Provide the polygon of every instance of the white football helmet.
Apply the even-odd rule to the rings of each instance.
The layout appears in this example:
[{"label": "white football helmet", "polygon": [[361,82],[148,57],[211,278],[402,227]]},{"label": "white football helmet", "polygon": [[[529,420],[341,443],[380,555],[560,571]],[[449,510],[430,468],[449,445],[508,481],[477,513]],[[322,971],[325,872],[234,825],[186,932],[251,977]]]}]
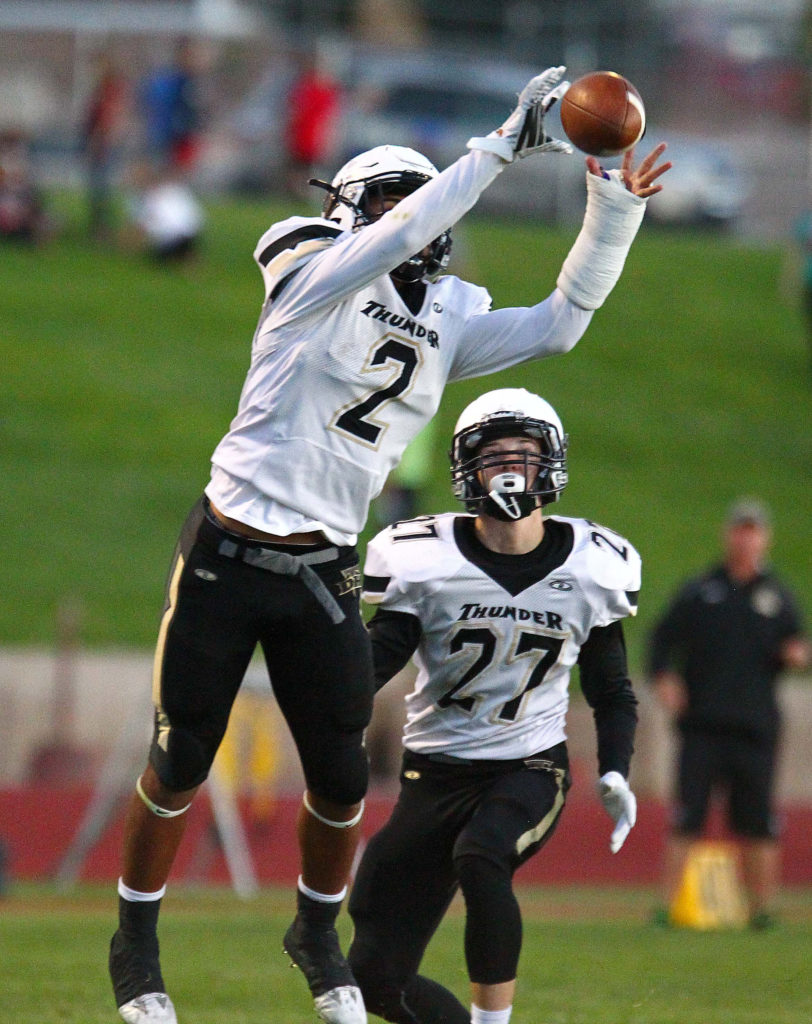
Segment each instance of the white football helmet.
[{"label": "white football helmet", "polygon": [[[450,454],[453,491],[470,512],[483,512],[502,521],[514,521],[531,514],[536,507],[557,501],[568,480],[567,465],[568,438],[556,412],[548,402],[522,388],[507,388],[486,393],[468,405],[457,421]],[[524,473],[504,472],[492,478],[486,491],[482,470],[492,466],[505,464],[505,452],[481,455],[481,448],[489,441],[512,436],[530,437],[541,445],[538,454],[520,451],[509,457],[512,463],[524,463]]]},{"label": "white football helmet", "polygon": [[[370,198],[402,198],[437,176],[440,172],[425,156],[410,148],[392,145],[382,145],[355,156],[340,169],[330,183],[311,178],[309,183],[328,191],[321,211],[324,217],[335,222],[344,230],[355,231],[377,219],[380,213],[370,213]],[[451,233],[447,230],[430,244],[428,255],[418,254],[393,271],[392,276],[406,282],[419,280],[424,277],[434,278],[447,267],[451,248]]]}]

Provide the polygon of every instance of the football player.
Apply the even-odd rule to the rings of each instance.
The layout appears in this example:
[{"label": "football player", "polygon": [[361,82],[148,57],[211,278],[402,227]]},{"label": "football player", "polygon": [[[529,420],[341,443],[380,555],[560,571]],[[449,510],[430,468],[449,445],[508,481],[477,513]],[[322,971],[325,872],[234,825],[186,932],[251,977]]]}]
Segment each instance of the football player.
[{"label": "football player", "polygon": [[[636,820],[636,801],[627,781],[637,719],[636,700],[628,674],[621,619],[636,612],[641,568],[639,555],[625,538],[587,519],[543,515],[543,507],[557,500],[567,481],[567,439],[557,414],[547,402],[521,388],[486,393],[466,408],[457,423],[451,454],[454,490],[471,515],[441,514],[397,523],[378,534],[368,546],[363,597],[378,608],[369,625],[378,689],[414,657],[418,677],[407,700],[400,796],[389,822],[372,838],[362,858],[349,905],[355,931],[348,959],[369,1011],[397,1024],[506,1024],[511,1016],[521,942],[521,915],[512,886],[513,873],[548,841],[563,810],[570,781],[565,726],[571,668],[578,663],[582,690],[592,708],[597,732],[598,793],[615,824],[608,845],[617,853]],[[466,911],[464,947],[472,1000],[470,1012],[443,986],[418,974],[423,953],[457,890],[463,893]]]},{"label": "football player", "polygon": [[265,298],[253,340],[250,365],[235,418],[212,456],[211,479],[183,528],[171,569],[155,659],[155,728],[149,759],[128,807],[119,893],[119,926],[110,945],[110,969],[119,1015],[131,1024],[177,1019],[160,972],[157,933],[159,908],[193,795],[205,779],[226,727],[231,706],[257,642],[262,647],[278,703],[295,740],[307,783],[297,829],[302,864],[295,919],[283,940],[284,948],[306,976],[320,1018],[333,1024],[363,1024],[366,1018],[360,994],[339,946],[334,926],[358,840],[368,771],[362,736],[371,714],[373,687],[369,642],[358,608],[360,574],[355,544],[372,500],[409,442],[437,410],[446,381],[472,377],[572,349],[615,284],[650,197],[659,190],[661,145],[635,167],[629,154],[621,172],[603,173],[594,157],[587,159],[588,196],[584,223],[551,295],[533,307],[493,310],[486,290],[444,274],[450,251],[450,228],[509,164],[533,153],[571,149],[544,133],[544,113],[564,88],[560,66],[531,79],[506,123],[488,136],[469,140],[469,152],[441,173],[418,152],[396,146],[380,146],[349,161],[328,185],[322,217],[293,217],[273,225],[259,240],[254,255],[264,282]]}]

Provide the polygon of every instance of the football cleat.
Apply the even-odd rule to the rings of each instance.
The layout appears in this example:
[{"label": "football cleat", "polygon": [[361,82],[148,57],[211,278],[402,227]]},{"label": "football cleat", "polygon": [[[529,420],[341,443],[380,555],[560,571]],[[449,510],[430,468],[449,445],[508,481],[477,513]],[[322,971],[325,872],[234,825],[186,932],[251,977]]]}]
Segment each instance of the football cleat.
[{"label": "football cleat", "polygon": [[333,926],[319,927],[309,926],[297,915],[284,937],[282,946],[294,965],[302,970],[314,999],[315,1012],[325,1024],[366,1024],[367,1019],[362,996],[340,947],[336,930]]},{"label": "football cleat", "polygon": [[360,989],[356,986],[341,986],[330,990],[323,995],[315,998],[314,1004],[317,1015],[326,1024],[366,1024],[367,1017]]},{"label": "football cleat", "polygon": [[109,958],[109,971],[120,1016],[129,1024],[147,1024],[152,1021],[164,1024],[176,1024],[176,1015],[171,1001],[165,992],[159,959],[159,949],[157,936],[141,937],[126,936],[119,928],[111,940]]},{"label": "football cleat", "polygon": [[172,1001],[166,993],[155,992],[142,995],[117,1008],[121,1017],[128,1024],[177,1024],[177,1019]]}]

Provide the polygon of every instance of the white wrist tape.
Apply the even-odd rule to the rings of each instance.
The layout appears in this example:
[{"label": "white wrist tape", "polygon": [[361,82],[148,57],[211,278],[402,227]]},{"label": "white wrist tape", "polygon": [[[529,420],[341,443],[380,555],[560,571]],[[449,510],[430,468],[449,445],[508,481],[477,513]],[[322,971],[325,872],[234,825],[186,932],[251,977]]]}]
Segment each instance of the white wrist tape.
[{"label": "white wrist tape", "polygon": [[309,801],[307,791],[303,793],[303,804],[307,811],[314,817],[321,822],[329,826],[339,829],[343,829],[350,828],[356,825],[361,821],[364,811],[364,801],[362,800],[359,810],[355,816],[349,820],[345,821],[334,821],[323,816],[314,809]]},{"label": "white wrist tape", "polygon": [[179,809],[171,810],[163,808],[156,804],[148,797],[143,788],[140,776],[136,782],[136,792],[143,802],[152,813],[161,818],[173,818],[183,814],[191,807],[191,802]]},{"label": "white wrist tape", "polygon": [[618,170],[611,170],[608,179],[587,172],[587,204],[582,228],[563,265],[557,281],[559,289],[575,304],[584,309],[597,309],[604,303],[620,276],[631,245],[641,224],[646,207],[646,200],[635,195],[625,188]]}]

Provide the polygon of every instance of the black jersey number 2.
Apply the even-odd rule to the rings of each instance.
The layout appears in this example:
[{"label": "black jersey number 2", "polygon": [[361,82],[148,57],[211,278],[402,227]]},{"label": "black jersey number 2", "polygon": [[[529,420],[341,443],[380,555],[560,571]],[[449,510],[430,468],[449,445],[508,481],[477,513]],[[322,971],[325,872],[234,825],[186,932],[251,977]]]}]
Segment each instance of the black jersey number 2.
[{"label": "black jersey number 2", "polygon": [[336,427],[367,444],[375,447],[386,425],[376,422],[373,415],[382,405],[399,397],[409,388],[419,361],[419,356],[417,350],[405,342],[390,337],[378,347],[367,364],[368,367],[378,367],[388,363],[400,364],[400,369],[396,377],[383,387],[369,392],[358,402],[345,409],[334,422]]}]

